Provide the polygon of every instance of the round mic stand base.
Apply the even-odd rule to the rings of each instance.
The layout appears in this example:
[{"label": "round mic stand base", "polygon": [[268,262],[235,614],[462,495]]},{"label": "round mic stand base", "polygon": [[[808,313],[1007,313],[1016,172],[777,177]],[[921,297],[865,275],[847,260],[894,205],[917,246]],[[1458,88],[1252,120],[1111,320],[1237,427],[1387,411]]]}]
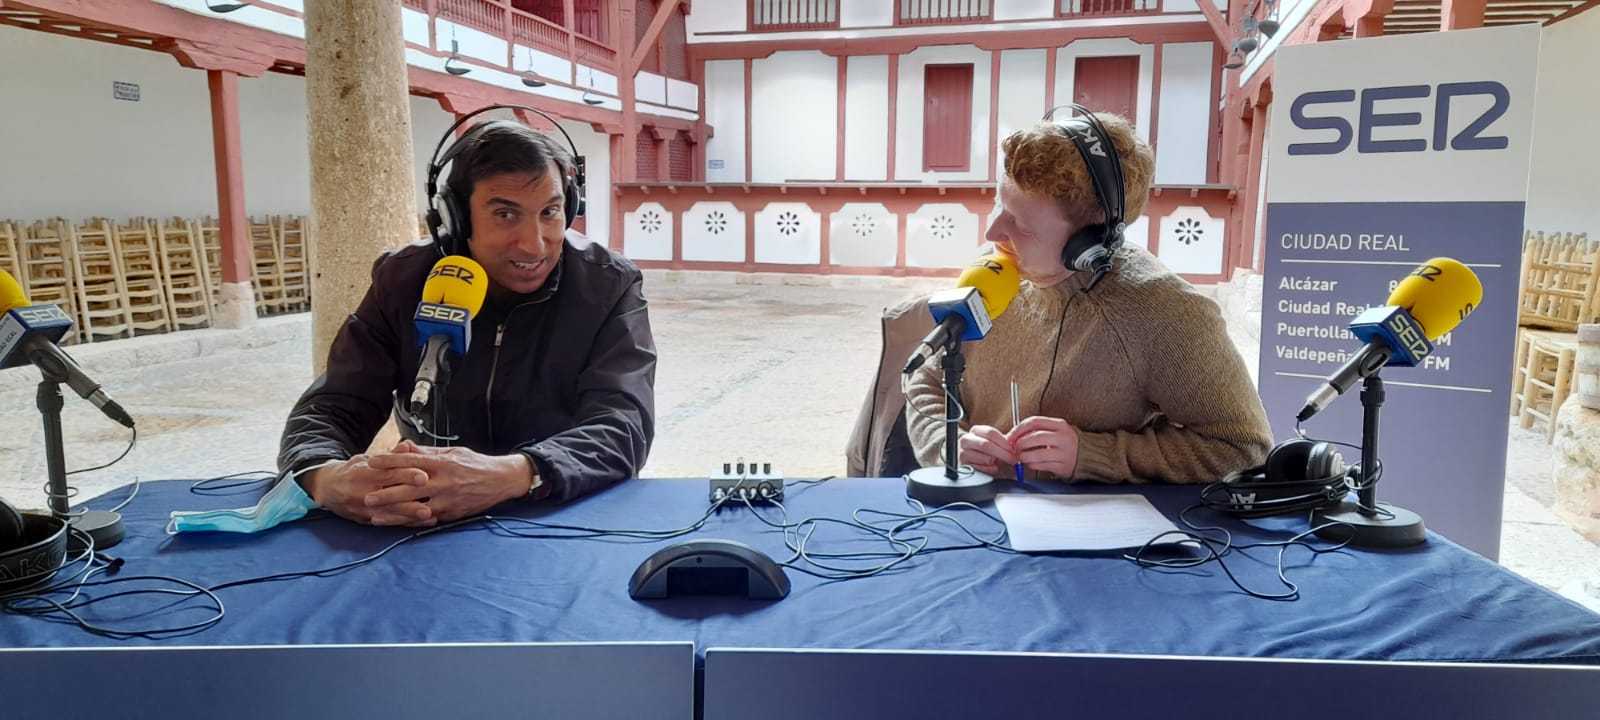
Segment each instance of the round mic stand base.
[{"label": "round mic stand base", "polygon": [[1338,505],[1313,511],[1313,526],[1329,525],[1316,533],[1319,537],[1334,542],[1348,541],[1349,546],[1365,548],[1396,548],[1412,546],[1425,542],[1426,536],[1423,520],[1419,514],[1387,503],[1377,503],[1377,513],[1363,513],[1360,504],[1351,502],[1342,502]]},{"label": "round mic stand base", "polygon": [[115,512],[98,510],[88,510],[69,519],[70,526],[93,537],[95,551],[99,551],[116,545],[124,539],[125,528],[121,515]]},{"label": "round mic stand base", "polygon": [[949,478],[945,466],[921,468],[913,471],[905,476],[907,496],[931,507],[939,507],[953,503],[962,502],[978,505],[991,502],[996,494],[993,479],[990,475],[975,470],[969,466],[961,466],[955,479]]}]

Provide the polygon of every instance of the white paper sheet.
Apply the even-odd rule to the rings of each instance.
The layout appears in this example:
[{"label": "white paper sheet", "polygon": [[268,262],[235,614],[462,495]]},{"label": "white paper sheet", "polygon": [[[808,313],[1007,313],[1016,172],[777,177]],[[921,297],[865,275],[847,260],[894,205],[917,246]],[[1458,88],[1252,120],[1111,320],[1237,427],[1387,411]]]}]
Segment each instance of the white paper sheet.
[{"label": "white paper sheet", "polygon": [[[1020,552],[1038,552],[1080,550],[1108,550],[1140,547],[1165,532],[1178,529],[1144,497],[1136,494],[1095,495],[1059,494],[1024,494],[1002,493],[994,501],[1007,528],[1011,548]],[[1183,541],[1182,536],[1172,535],[1162,539],[1161,544],[1174,544]]]}]

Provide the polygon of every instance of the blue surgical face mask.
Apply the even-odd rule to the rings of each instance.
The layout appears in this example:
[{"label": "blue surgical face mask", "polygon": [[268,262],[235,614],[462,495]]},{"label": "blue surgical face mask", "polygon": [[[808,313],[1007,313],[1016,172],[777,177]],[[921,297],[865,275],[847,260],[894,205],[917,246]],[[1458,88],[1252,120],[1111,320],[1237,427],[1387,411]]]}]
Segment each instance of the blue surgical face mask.
[{"label": "blue surgical face mask", "polygon": [[256,533],[302,517],[318,507],[290,474],[281,477],[254,507],[205,511],[171,511],[167,533],[172,535],[187,531],[210,531],[244,533]]}]

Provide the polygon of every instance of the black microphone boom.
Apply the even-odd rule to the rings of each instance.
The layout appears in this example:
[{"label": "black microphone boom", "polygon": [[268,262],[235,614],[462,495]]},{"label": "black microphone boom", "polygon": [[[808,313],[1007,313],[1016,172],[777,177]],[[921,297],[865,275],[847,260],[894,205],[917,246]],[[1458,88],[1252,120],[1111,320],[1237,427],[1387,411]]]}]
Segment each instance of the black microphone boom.
[{"label": "black microphone boom", "polygon": [[1337,371],[1326,380],[1325,385],[1313,392],[1297,415],[1297,421],[1303,422],[1324,409],[1356,383],[1372,375],[1388,363],[1394,353],[1387,343],[1381,340],[1373,340],[1354,355]]},{"label": "black microphone boom", "polygon": [[13,308],[0,321],[0,357],[5,358],[0,366],[9,367],[21,364],[24,359],[39,368],[46,379],[65,383],[82,398],[89,401],[111,419],[128,428],[134,428],[134,421],[122,406],[106,394],[99,384],[87,376],[79,366],[57,346],[56,342],[71,326],[71,319],[58,307],[49,303]]}]

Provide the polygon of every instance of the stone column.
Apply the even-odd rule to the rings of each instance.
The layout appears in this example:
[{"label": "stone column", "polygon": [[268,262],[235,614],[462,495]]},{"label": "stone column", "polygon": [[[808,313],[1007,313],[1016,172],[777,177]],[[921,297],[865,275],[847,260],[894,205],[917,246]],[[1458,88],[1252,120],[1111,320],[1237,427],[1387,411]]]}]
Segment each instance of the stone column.
[{"label": "stone column", "polygon": [[1600,406],[1600,398],[1596,397],[1594,376],[1600,361],[1600,325],[1584,324],[1579,327],[1579,348],[1577,360],[1579,380],[1576,393],[1569,395],[1552,420],[1555,424],[1553,474],[1556,497],[1555,509],[1557,514],[1592,542],[1600,543]]},{"label": "stone column", "polygon": [[312,260],[313,372],[322,373],[333,338],[369,288],[371,264],[381,252],[408,244],[418,236],[413,147],[400,1],[320,0],[305,4],[306,71],[312,210],[319,236]]}]

